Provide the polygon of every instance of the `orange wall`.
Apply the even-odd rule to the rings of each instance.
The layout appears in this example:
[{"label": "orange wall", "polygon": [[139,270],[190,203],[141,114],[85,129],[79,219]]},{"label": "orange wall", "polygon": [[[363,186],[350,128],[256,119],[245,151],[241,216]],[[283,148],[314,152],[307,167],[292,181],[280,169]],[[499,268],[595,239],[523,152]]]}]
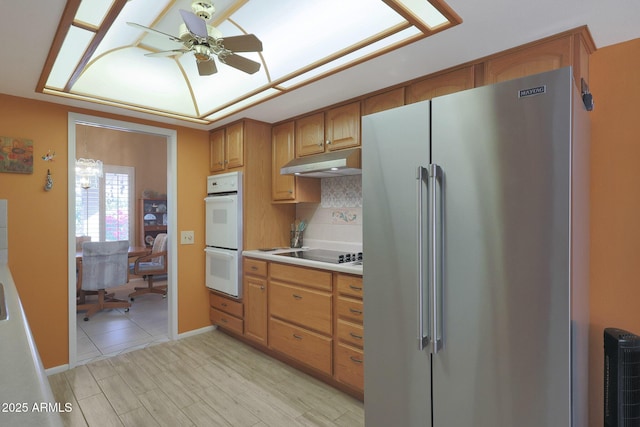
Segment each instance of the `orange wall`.
[{"label": "orange wall", "polygon": [[591,115],[592,144],[591,153],[591,224],[590,317],[590,427],[600,427],[603,423],[603,333],[604,327],[618,327],[640,335],[640,106],[640,39],[600,49],[590,58],[590,89],[594,95],[595,107]]},{"label": "orange wall", "polygon": [[[202,236],[204,232],[203,198],[206,192],[205,178],[208,174],[208,132],[93,112],[0,94],[0,135],[27,138],[34,141],[34,174],[18,174],[0,173],[0,199],[8,199],[9,253],[9,264],[45,368],[68,364],[68,282],[67,259],[68,226],[67,211],[68,135],[67,131],[68,115],[70,111],[177,130],[177,152],[178,230],[195,230],[196,245],[178,245],[178,333],[209,326],[207,293],[204,285],[204,261]],[[47,168],[51,170],[54,186],[50,193],[43,190]],[[45,162],[39,158],[50,150],[56,152],[54,162]]]}]

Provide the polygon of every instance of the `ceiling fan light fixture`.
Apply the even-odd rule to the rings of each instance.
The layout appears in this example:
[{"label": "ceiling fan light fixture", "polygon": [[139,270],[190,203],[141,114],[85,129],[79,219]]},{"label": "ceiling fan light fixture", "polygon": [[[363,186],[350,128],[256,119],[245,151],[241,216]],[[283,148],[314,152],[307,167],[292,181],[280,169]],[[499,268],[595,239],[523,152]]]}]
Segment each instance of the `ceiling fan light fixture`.
[{"label": "ceiling fan light fixture", "polygon": [[196,0],[191,5],[193,13],[201,18],[205,20],[209,20],[213,15],[215,11],[213,4],[209,1],[200,1]]}]

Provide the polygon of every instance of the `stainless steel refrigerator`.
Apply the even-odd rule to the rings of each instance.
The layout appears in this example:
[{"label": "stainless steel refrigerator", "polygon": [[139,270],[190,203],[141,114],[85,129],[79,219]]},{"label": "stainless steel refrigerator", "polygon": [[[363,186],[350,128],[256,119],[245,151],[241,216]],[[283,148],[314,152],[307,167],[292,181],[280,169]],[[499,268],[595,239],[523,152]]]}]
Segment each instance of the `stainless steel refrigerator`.
[{"label": "stainless steel refrigerator", "polygon": [[362,120],[364,288],[364,320],[365,426],[501,427],[586,426],[587,422],[588,236],[589,116],[573,81],[571,67],[449,95],[366,116]]}]

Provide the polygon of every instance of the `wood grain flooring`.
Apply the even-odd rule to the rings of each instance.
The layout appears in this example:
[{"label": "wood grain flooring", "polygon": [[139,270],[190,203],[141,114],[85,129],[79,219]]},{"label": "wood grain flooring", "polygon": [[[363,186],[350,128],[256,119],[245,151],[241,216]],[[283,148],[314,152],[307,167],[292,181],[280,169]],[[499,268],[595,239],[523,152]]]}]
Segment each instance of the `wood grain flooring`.
[{"label": "wood grain flooring", "polygon": [[355,427],[364,425],[363,403],[216,330],[175,341],[171,341],[79,366],[71,370],[50,376],[49,380],[56,400],[62,404],[71,403],[72,411],[62,414],[64,426],[130,426],[134,427],[155,426],[201,426],[250,427],[327,426]]}]

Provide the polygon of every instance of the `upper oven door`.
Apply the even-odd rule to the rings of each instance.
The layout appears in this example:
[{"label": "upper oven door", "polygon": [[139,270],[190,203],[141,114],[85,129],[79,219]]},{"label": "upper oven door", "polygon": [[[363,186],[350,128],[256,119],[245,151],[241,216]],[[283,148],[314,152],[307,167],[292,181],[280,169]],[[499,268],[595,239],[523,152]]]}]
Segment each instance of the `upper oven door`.
[{"label": "upper oven door", "polygon": [[206,245],[231,249],[239,249],[239,244],[241,233],[239,221],[238,194],[227,194],[229,195],[211,196],[205,197],[206,211]]}]

